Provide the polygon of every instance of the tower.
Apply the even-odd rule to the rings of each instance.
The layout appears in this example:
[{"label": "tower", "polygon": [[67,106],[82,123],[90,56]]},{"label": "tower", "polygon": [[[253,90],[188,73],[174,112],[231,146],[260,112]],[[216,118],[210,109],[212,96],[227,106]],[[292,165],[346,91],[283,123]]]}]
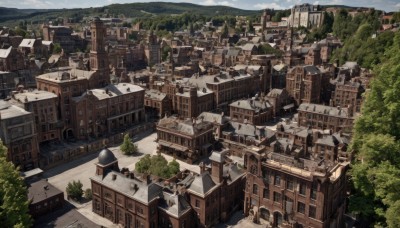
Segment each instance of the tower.
[{"label": "tower", "polygon": [[91,41],[90,60],[90,69],[93,71],[97,71],[97,80],[99,86],[104,86],[110,83],[110,76],[109,71],[108,56],[105,50],[104,46],[104,38],[106,34],[106,29],[102,21],[97,17],[95,17],[92,22],[90,27],[91,31],[91,37],[92,43]]}]

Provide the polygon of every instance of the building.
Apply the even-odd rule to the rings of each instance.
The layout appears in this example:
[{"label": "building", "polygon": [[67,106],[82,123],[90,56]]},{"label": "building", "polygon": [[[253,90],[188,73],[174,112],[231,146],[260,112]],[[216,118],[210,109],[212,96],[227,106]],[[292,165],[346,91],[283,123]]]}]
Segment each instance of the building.
[{"label": "building", "polygon": [[35,123],[33,114],[19,107],[10,104],[4,100],[0,100],[0,128],[1,126],[0,134],[1,140],[8,149],[7,160],[12,162],[15,166],[19,166],[24,171],[38,167],[38,144],[37,135],[35,127]]},{"label": "building", "polygon": [[163,153],[171,154],[175,157],[191,164],[201,158],[209,155],[213,147],[214,137],[214,132],[213,125],[207,121],[193,119],[183,120],[172,117],[163,117],[157,125],[157,134],[158,150]]},{"label": "building", "polygon": [[184,171],[167,180],[155,180],[151,176],[140,174],[124,169],[119,170],[117,160],[109,149],[104,149],[100,152],[96,166],[96,175],[91,178],[93,197],[93,212],[125,227],[143,227],[147,228],[156,227],[211,227],[221,221],[227,221],[231,214],[238,209],[243,200],[243,190],[245,182],[245,172],[237,164],[226,161],[226,151],[212,153],[210,157],[212,168],[208,168],[205,164],[201,164],[201,173],[197,174],[192,172]]},{"label": "building", "polygon": [[77,139],[81,139],[98,138],[110,134],[119,132],[122,129],[126,129],[134,125],[141,123],[145,120],[144,103],[144,89],[136,85],[128,83],[118,83],[120,84],[109,85],[103,88],[97,89],[92,89],[88,90],[80,96],[71,98],[72,123],[74,134]]},{"label": "building", "polygon": [[72,31],[73,32],[71,28],[66,26],[56,26],[44,24],[42,27],[44,41],[51,41],[55,43],[59,44],[66,54],[67,53],[71,53],[76,51],[75,39],[72,35]]},{"label": "building", "polygon": [[152,29],[148,37],[148,42],[145,48],[145,53],[147,65],[152,66],[161,62],[161,49],[160,45],[157,40],[157,36],[155,35],[154,34]]},{"label": "building", "polygon": [[23,53],[25,57],[32,56],[35,58],[44,58],[48,56],[48,49],[42,44],[42,40],[40,39],[23,39],[19,46],[19,50]]},{"label": "building", "polygon": [[273,108],[269,102],[263,98],[260,98],[256,97],[249,99],[244,99],[236,101],[230,104],[230,117],[232,121],[234,121],[247,124],[247,123],[257,125],[261,125],[272,119],[273,112]]},{"label": "building", "polygon": [[354,118],[353,108],[341,107],[340,106],[336,107],[314,104],[304,103],[299,106],[298,111],[298,126],[311,127],[317,129],[326,130],[324,129],[331,130],[334,132],[339,132],[339,131],[351,133],[355,116]]},{"label": "building", "polygon": [[304,153],[288,154],[286,148],[278,145],[268,150],[256,148],[248,148],[245,157],[245,166],[247,170],[247,182],[245,192],[244,213],[254,221],[268,226],[277,227],[343,227],[343,216],[346,206],[346,172],[349,166],[348,162],[336,163],[338,162],[325,161],[317,157],[307,157]]},{"label": "building", "polygon": [[104,44],[105,28],[103,22],[97,17],[92,20],[91,26],[92,40],[90,54],[90,71],[75,69],[61,69],[63,70],[48,73],[37,76],[36,80],[38,89],[51,92],[57,95],[59,99],[59,108],[61,116],[62,126],[62,139],[70,139],[78,137],[75,132],[80,132],[80,129],[74,129],[76,123],[72,122],[73,114],[76,110],[72,110],[72,98],[79,97],[88,90],[93,89],[102,88],[110,84],[110,75],[108,63],[108,56],[104,49]]},{"label": "building", "polygon": [[320,46],[318,43],[314,43],[310,48],[306,56],[305,55],[305,60],[304,64],[307,65],[318,65],[322,64],[321,53],[322,51]]},{"label": "building", "polygon": [[37,139],[39,144],[44,143],[50,141],[57,141],[61,140],[61,128],[62,124],[60,120],[60,114],[58,109],[59,105],[59,100],[56,94],[47,91],[31,90],[25,90],[21,89],[12,93],[11,100],[12,103],[24,109],[29,112],[33,115],[35,121],[35,125],[37,133]]},{"label": "building", "polygon": [[358,82],[351,82],[353,81],[345,82],[344,81],[336,83],[333,99],[333,105],[331,106],[349,107],[353,108],[352,112],[357,113],[361,112],[361,106],[363,99],[362,95],[365,91],[364,87]]},{"label": "building", "polygon": [[291,96],[294,100],[296,105],[300,105],[302,103],[320,103],[321,87],[321,78],[322,78],[320,70],[314,66],[310,65],[308,66],[297,66],[293,68],[289,69],[286,78],[286,89]]},{"label": "building", "polygon": [[166,94],[161,92],[157,90],[150,89],[145,91],[144,103],[146,110],[146,112],[151,113],[151,117],[152,116],[162,117],[166,115],[171,115],[172,107],[172,101],[168,98]]},{"label": "building", "polygon": [[291,112],[294,108],[294,104],[292,99],[286,89],[277,89],[275,88],[270,91],[265,97],[267,101],[271,104],[273,111],[272,110],[272,115],[273,117],[277,117],[287,112]]},{"label": "building", "polygon": [[64,193],[49,183],[43,179],[32,183],[28,183],[28,199],[30,200],[29,209],[29,213],[35,218],[46,215],[64,206]]},{"label": "building", "polygon": [[6,49],[0,49],[0,71],[13,72],[19,70],[25,69],[26,68],[25,64],[25,60],[23,54],[16,49],[11,46]]},{"label": "building", "polygon": [[214,99],[213,92],[205,88],[199,89],[195,87],[189,86],[184,86],[176,85],[175,94],[172,95],[173,98],[172,103],[172,109],[174,114],[178,114],[182,118],[190,118],[197,117],[201,112],[209,111],[214,109]]},{"label": "building", "polygon": [[113,153],[107,149],[103,149],[98,156],[98,163],[96,163],[96,175],[90,178],[91,179],[93,199],[92,204],[93,212],[112,221],[114,223],[120,224],[125,227],[143,227],[147,228],[154,227],[192,227],[194,222],[193,218],[192,209],[184,197],[169,191],[159,184],[151,181],[150,176],[143,178],[139,178],[135,173],[124,170],[119,171],[118,162]]},{"label": "building", "polygon": [[308,28],[319,27],[322,25],[324,17],[323,11],[320,11],[320,6],[318,5],[312,5],[307,3],[299,5],[295,5],[291,10],[291,14],[289,17],[289,26],[297,28],[298,27],[303,27]]}]

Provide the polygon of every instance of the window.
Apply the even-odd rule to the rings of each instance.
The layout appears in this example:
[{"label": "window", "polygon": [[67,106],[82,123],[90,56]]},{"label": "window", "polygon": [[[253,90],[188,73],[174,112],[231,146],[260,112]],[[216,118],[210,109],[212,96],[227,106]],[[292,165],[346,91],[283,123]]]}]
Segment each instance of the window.
[{"label": "window", "polygon": [[316,218],[316,207],[314,206],[310,206],[309,209],[309,217],[314,218]]},{"label": "window", "polygon": [[265,188],[263,191],[263,198],[268,199],[269,199],[269,193],[270,195],[269,189]]},{"label": "window", "polygon": [[281,194],[276,192],[274,192],[274,202],[282,203],[281,202]]},{"label": "window", "polygon": [[257,184],[253,184],[253,194],[258,194],[258,185]]},{"label": "window", "polygon": [[289,190],[293,190],[294,188],[294,183],[292,179],[290,178],[288,178],[286,184],[287,186],[285,187]]},{"label": "window", "polygon": [[317,182],[313,182],[311,191],[310,196],[310,198],[315,200],[317,196],[318,187],[318,183]]},{"label": "window", "polygon": [[299,192],[301,195],[306,195],[306,185],[304,183],[300,183]]},{"label": "window", "polygon": [[301,202],[298,202],[298,212],[304,214],[305,214],[305,204]]},{"label": "window", "polygon": [[195,202],[195,207],[199,208],[200,206],[200,201],[196,199]]},{"label": "window", "polygon": [[279,186],[280,186],[281,178],[279,174],[276,174],[275,177],[274,181],[274,185]]}]

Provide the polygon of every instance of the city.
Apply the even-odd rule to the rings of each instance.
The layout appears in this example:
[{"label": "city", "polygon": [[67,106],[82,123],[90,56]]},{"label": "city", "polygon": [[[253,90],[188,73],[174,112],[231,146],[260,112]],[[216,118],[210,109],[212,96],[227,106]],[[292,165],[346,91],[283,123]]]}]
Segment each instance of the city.
[{"label": "city", "polygon": [[311,227],[315,228],[364,227],[400,227],[400,127],[398,119],[400,115],[400,53],[400,3],[390,13],[368,6],[323,5],[304,3],[282,8],[265,7],[252,10],[221,6],[207,6],[184,3],[151,2],[147,3],[113,4],[108,6],[70,9],[21,9],[0,7],[0,169],[0,184],[0,220],[5,227],[131,227],[139,228],[242,227]]}]

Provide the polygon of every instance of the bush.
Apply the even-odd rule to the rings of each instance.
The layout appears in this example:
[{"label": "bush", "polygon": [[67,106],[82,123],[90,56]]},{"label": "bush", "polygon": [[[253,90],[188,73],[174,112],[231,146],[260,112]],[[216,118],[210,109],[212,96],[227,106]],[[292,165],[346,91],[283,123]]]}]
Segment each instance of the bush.
[{"label": "bush", "polygon": [[79,200],[81,199],[83,194],[83,190],[82,188],[83,186],[79,179],[78,181],[75,181],[69,182],[66,188],[66,190],[68,197],[70,197],[75,200]]},{"label": "bush", "polygon": [[155,156],[146,155],[137,162],[135,166],[135,170],[140,173],[145,173],[154,175],[163,178],[169,178],[175,175],[179,172],[180,168],[179,164],[175,159],[169,163],[167,161],[164,156],[160,155],[153,155]]},{"label": "bush", "polygon": [[89,188],[87,188],[84,193],[84,197],[89,200],[93,199],[92,198],[92,190]]}]

